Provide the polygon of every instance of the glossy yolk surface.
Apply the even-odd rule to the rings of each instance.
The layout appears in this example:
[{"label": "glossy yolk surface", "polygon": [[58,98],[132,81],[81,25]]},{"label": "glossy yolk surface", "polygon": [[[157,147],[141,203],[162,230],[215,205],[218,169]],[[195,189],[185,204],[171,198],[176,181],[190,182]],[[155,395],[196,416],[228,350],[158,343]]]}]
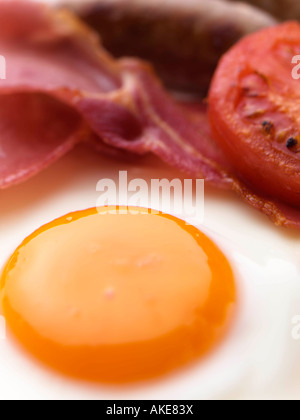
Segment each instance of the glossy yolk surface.
[{"label": "glossy yolk surface", "polygon": [[54,368],[75,377],[104,382],[124,382],[144,379],[163,374],[198,358],[213,346],[227,327],[228,316],[235,297],[235,290],[232,272],[227,260],[216,246],[200,231],[171,216],[161,214],[151,214],[145,209],[117,210],[104,208],[100,211],[89,210],[68,215],[45,226],[24,241],[11,258],[3,273],[0,285],[2,311],[11,332],[36,357]]}]

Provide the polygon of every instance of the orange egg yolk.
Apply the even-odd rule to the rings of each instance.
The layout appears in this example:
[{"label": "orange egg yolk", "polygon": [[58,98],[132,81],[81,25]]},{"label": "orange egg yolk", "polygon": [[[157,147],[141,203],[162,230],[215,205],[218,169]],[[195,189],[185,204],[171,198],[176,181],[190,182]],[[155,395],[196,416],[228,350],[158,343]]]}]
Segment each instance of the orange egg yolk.
[{"label": "orange egg yolk", "polygon": [[235,287],[232,271],[227,260],[213,242],[197,229],[174,217],[161,213],[153,214],[146,209],[120,208],[114,212],[112,208],[84,211],[70,214],[43,227],[25,240],[12,256],[3,273],[0,285],[0,292],[2,312],[12,335],[36,357],[57,370],[75,377],[94,381],[118,383],[142,380],[163,374],[197,359],[211,349],[227,329],[235,297]]}]

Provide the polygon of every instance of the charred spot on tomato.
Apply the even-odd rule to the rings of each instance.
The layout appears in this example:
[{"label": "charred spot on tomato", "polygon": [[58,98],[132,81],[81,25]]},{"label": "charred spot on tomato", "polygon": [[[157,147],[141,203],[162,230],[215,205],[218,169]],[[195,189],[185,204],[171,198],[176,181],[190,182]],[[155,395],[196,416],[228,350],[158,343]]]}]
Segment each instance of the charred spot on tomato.
[{"label": "charred spot on tomato", "polygon": [[296,151],[296,146],[298,146],[298,140],[296,138],[292,137],[290,137],[287,141],[286,146],[289,150],[297,152]]},{"label": "charred spot on tomato", "polygon": [[263,121],[262,124],[263,129],[266,134],[269,135],[271,134],[274,127],[274,124],[270,121]]},{"label": "charred spot on tomato", "polygon": [[[267,196],[299,209],[300,205],[300,123],[299,119],[300,109],[300,84],[291,77],[292,65],[290,52],[286,48],[282,51],[281,45],[284,43],[300,54],[300,23],[290,22],[269,28],[265,31],[260,31],[245,38],[228,51],[220,62],[211,85],[209,95],[209,116],[215,138],[239,176],[253,187]],[[236,80],[239,84],[238,89],[232,91],[231,86]],[[265,110],[263,115],[256,117],[259,110]],[[250,94],[259,93],[255,97]],[[279,57],[276,53],[280,50]],[[269,123],[273,123],[273,129]]]}]

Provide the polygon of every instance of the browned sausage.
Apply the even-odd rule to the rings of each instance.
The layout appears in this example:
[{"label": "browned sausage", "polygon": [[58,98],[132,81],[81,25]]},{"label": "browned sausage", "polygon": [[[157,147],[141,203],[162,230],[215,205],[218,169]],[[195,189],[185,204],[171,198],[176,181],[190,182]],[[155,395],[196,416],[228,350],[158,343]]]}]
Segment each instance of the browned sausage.
[{"label": "browned sausage", "polygon": [[137,56],[152,62],[156,70],[165,83],[173,89],[184,90],[202,95],[206,93],[212,75],[221,55],[240,38],[244,35],[275,23],[274,19],[264,12],[244,4],[237,4],[220,0],[87,0],[83,2],[71,0],[60,0],[73,8],[93,27],[100,32],[105,47],[116,56]]}]

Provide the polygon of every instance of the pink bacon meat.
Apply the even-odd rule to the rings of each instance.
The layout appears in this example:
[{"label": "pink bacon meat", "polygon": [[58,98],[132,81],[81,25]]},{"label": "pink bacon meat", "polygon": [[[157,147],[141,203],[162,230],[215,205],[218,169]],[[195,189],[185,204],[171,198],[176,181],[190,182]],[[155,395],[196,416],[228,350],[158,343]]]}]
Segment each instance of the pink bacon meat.
[{"label": "pink bacon meat", "polygon": [[249,204],[267,215],[277,225],[300,228],[300,212],[268,197],[262,197],[251,190],[237,178],[211,135],[205,112],[201,107],[182,106],[169,96],[148,65],[137,60],[115,60],[103,50],[96,35],[73,16],[70,12],[54,10],[29,1],[2,0],[0,4],[0,51],[7,59],[7,79],[0,82],[0,188],[4,188],[32,176],[69,150],[78,142],[90,139],[99,146],[100,150],[121,150],[135,154],[154,153],[167,163],[195,177],[203,178],[210,184],[223,189],[233,190]]}]

